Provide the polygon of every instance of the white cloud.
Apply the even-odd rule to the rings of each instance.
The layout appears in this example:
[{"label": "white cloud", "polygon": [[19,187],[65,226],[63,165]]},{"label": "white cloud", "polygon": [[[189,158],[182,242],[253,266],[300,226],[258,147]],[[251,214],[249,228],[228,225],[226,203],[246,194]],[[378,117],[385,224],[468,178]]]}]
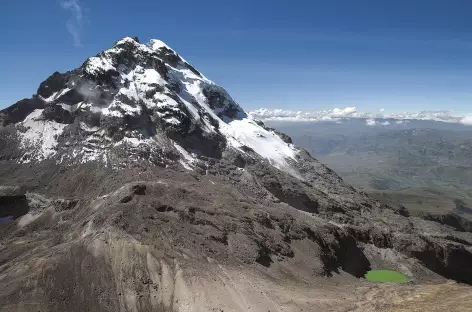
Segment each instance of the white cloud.
[{"label": "white cloud", "polygon": [[366,125],[369,126],[375,126],[377,122],[376,121],[375,119],[367,119],[366,121]]},{"label": "white cloud", "polygon": [[383,109],[379,110],[375,113],[367,112],[360,112],[354,107],[348,107],[344,108],[336,108],[327,110],[315,111],[297,111],[278,109],[270,109],[262,108],[249,112],[253,117],[262,120],[274,120],[299,122],[314,121],[338,121],[344,118],[361,118],[366,119],[366,125],[381,125],[386,126],[394,123],[399,124],[413,120],[425,120],[438,121],[452,123],[460,123],[466,125],[472,125],[472,115],[458,115],[451,111],[444,110],[440,111],[402,112],[404,113],[385,113]]},{"label": "white cloud", "polygon": [[307,112],[286,110],[278,109],[269,109],[263,108],[250,112],[250,114],[259,119],[266,120],[276,120],[299,121],[336,120],[340,118],[348,117],[352,117],[356,116],[357,112],[355,107],[347,107],[342,109],[336,108],[328,110]]},{"label": "white cloud", "polygon": [[356,113],[356,108],[354,107],[347,107],[343,109],[340,109],[336,108],[332,110],[331,115],[334,117],[341,117],[350,116]]},{"label": "white cloud", "polygon": [[84,18],[82,7],[80,5],[80,0],[65,0],[60,2],[62,8],[70,12],[71,16],[68,21],[66,25],[67,29],[73,38],[74,46],[78,47],[82,47],[81,38],[83,28]]},{"label": "white cloud", "polygon": [[460,123],[461,123],[465,125],[472,125],[472,116],[467,116],[463,117],[460,121]]}]

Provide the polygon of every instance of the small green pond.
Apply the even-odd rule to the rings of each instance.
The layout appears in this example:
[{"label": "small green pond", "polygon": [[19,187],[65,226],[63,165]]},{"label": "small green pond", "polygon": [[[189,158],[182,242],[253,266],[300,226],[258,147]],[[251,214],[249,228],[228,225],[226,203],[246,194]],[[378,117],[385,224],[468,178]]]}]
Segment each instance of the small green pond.
[{"label": "small green pond", "polygon": [[365,278],[370,281],[379,282],[387,282],[404,283],[408,282],[408,277],[403,274],[395,271],[387,270],[370,270],[372,271],[368,271],[365,275]]}]

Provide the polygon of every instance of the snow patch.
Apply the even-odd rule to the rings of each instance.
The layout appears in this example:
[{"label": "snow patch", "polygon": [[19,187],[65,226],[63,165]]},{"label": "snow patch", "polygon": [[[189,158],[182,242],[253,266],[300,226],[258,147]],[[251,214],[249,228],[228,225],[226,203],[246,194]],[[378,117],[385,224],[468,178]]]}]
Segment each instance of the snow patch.
[{"label": "snow patch", "polygon": [[145,69],[142,73],[142,74],[138,76],[137,74],[136,79],[136,81],[139,82],[146,84],[153,84],[166,85],[167,83],[157,71],[153,69]]},{"label": "snow patch", "polygon": [[86,124],[87,123],[81,122],[80,121],[79,125],[82,130],[89,132],[95,132],[99,130],[99,127],[91,127]]},{"label": "snow patch", "polygon": [[104,109],[95,108],[95,112],[99,111],[102,114],[107,116],[116,117],[123,117],[123,114],[119,111],[117,109],[117,105],[112,103],[109,107],[103,108]]},{"label": "snow patch", "polygon": [[86,61],[85,70],[85,71],[93,75],[111,70],[114,70],[115,68],[107,58],[103,57],[91,57]]},{"label": "snow patch", "polygon": [[245,118],[240,120],[234,120],[225,126],[223,131],[235,140],[229,140],[229,143],[240,150],[244,146],[249,147],[262,157],[267,159],[273,166],[281,170],[289,168],[290,166],[287,161],[289,159],[296,160],[295,155],[296,157],[297,150],[290,144],[285,143],[277,134],[268,131],[255,123],[255,121],[249,118]]},{"label": "snow patch", "polygon": [[190,171],[193,171],[193,168],[191,166],[181,159],[180,158],[179,163],[181,163],[184,168]]},{"label": "snow patch", "polygon": [[126,143],[133,146],[138,146],[142,144],[146,144],[148,145],[152,144],[153,140],[151,139],[142,139],[134,137],[124,137],[122,141],[117,143],[116,145],[119,145],[123,143]]},{"label": "snow patch", "polygon": [[165,121],[170,124],[178,125],[180,122],[179,120],[174,117],[170,117],[172,118],[164,118]]},{"label": "snow patch", "polygon": [[50,103],[55,101],[55,100],[71,90],[70,88],[65,88],[61,90],[53,93],[52,95],[47,98],[42,98],[45,102]]},{"label": "snow patch", "polygon": [[166,44],[162,41],[157,39],[151,39],[147,45],[151,49],[156,51],[162,48],[166,48],[172,51],[174,51]]},{"label": "snow patch", "polygon": [[194,171],[193,170],[193,168],[189,165],[193,164],[196,160],[193,156],[182,147],[176,143],[174,141],[174,146],[177,150],[183,157],[183,160],[182,157],[179,161],[184,167],[185,169]]},{"label": "snow patch", "polygon": [[[19,131],[21,143],[21,147],[27,150],[24,155],[34,156],[34,153],[37,152],[36,159],[38,160],[42,160],[52,156],[56,153],[55,147],[57,146],[57,138],[63,131],[67,124],[58,123],[54,121],[41,119],[41,114],[44,109],[36,109],[31,114],[26,117],[24,121],[17,124],[26,128],[26,131]],[[32,157],[26,157],[23,162],[30,162]]]},{"label": "snow patch", "polygon": [[63,103],[58,104],[62,107],[62,109],[67,111],[72,112],[72,105],[68,105]]}]

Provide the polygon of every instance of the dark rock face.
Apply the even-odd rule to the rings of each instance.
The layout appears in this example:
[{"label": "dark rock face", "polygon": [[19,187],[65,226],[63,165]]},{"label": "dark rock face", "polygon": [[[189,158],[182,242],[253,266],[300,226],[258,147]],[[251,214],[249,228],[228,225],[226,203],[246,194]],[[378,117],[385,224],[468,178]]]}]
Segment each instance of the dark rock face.
[{"label": "dark rock face", "polygon": [[308,228],[304,228],[308,237],[313,241],[317,242],[321,247],[323,251],[322,256],[322,260],[324,263],[324,271],[327,276],[332,276],[333,273],[339,273],[340,269],[358,278],[363,277],[367,271],[371,269],[369,261],[361,250],[352,236],[346,233],[339,231],[330,231],[332,236],[329,241],[322,237]]},{"label": "dark rock face", "polygon": [[17,186],[16,187],[6,186],[0,186],[0,218],[3,218],[11,216],[17,218],[26,214],[29,210],[28,204],[25,193],[25,188]]},{"label": "dark rock face", "polygon": [[224,89],[220,87],[214,86],[208,86],[202,90],[204,95],[207,99],[209,107],[217,112],[218,116],[221,118],[224,116],[231,119],[240,118],[245,118],[248,116],[244,113],[241,113],[241,110],[238,104],[234,102]]},{"label": "dark rock face", "polygon": [[198,76],[202,77],[201,73],[197,70],[190,64],[185,62],[185,66],[189,69],[195,74]]},{"label": "dark rock face", "polygon": [[472,284],[472,270],[469,264],[472,259],[472,255],[469,248],[463,246],[463,245],[446,242],[431,241],[426,238],[420,238],[422,242],[414,246],[410,247],[407,251],[413,256],[421,261],[426,267],[435,272],[450,279],[465,283]]},{"label": "dark rock face", "polygon": [[59,105],[52,105],[45,108],[42,113],[43,118],[47,120],[51,120],[60,123],[65,123],[69,124],[73,122],[74,118],[70,112],[65,110]]},{"label": "dark rock face", "polygon": [[37,94],[43,97],[44,98],[48,98],[54,94],[54,93],[59,91],[63,89],[65,84],[69,80],[70,76],[68,72],[63,74],[58,72],[55,72],[43,82],[40,85],[38,89]]},{"label": "dark rock face", "polygon": [[9,161],[21,158],[24,152],[19,146],[17,131],[12,125],[8,126],[0,129],[0,161]]},{"label": "dark rock face", "polygon": [[291,137],[286,134],[276,130],[272,128],[268,128],[269,131],[271,131],[271,130],[275,132],[285,143],[292,144],[293,142],[291,138]]},{"label": "dark rock face", "polygon": [[79,103],[85,100],[84,96],[77,91],[76,89],[72,89],[59,97],[56,101],[58,103],[63,103],[69,105],[74,105]]},{"label": "dark rock face", "polygon": [[166,47],[162,47],[159,51],[158,53],[160,58],[164,60],[167,63],[174,67],[177,66],[177,65],[181,59],[175,52],[171,50]]},{"label": "dark rock face", "polygon": [[268,180],[264,179],[264,187],[278,199],[281,201],[286,203],[295,208],[312,213],[318,213],[319,204],[316,200],[311,198],[305,193],[301,190],[295,185],[288,185],[282,182],[275,180],[270,179]]},{"label": "dark rock face", "polygon": [[220,134],[207,134],[198,129],[190,133],[182,135],[175,135],[174,137],[175,141],[179,143],[183,147],[188,150],[193,151],[198,151],[198,154],[204,156],[218,159],[222,157],[222,151],[224,150],[226,143],[225,137]]},{"label": "dark rock face", "polygon": [[442,224],[447,225],[452,227],[458,231],[464,232],[464,231],[468,232],[472,232],[472,222],[461,216],[454,213],[450,213],[446,214],[437,215],[433,214],[428,214],[422,217],[426,220],[434,221],[439,223]]},{"label": "dark rock face", "polygon": [[0,121],[2,126],[4,126],[22,121],[23,120],[36,109],[43,109],[45,106],[45,102],[38,97],[34,97],[30,99],[24,99],[9,107],[1,111],[0,112]]},{"label": "dark rock face", "polygon": [[275,129],[267,126],[261,121],[260,120],[256,120],[256,123],[268,131],[272,131],[280,137],[284,142],[289,144],[293,144],[292,138],[286,134]]},{"label": "dark rock face", "polygon": [[233,164],[238,167],[240,168],[244,168],[246,164],[246,160],[240,155],[237,155],[233,161]]}]

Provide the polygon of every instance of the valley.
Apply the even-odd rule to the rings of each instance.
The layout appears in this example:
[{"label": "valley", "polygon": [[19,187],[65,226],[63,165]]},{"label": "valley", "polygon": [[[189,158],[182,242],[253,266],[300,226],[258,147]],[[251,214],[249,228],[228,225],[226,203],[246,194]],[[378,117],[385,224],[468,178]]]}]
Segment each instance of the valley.
[{"label": "valley", "polygon": [[472,202],[472,130],[466,126],[430,121],[412,121],[405,123],[374,127],[365,125],[365,120],[346,120],[341,124],[332,122],[310,123],[296,123],[271,121],[267,123],[291,135],[295,143],[305,148],[322,162],[340,174],[345,181],[368,193],[375,198],[394,204],[404,205],[414,215],[454,213],[468,219],[472,218],[471,212]]}]

